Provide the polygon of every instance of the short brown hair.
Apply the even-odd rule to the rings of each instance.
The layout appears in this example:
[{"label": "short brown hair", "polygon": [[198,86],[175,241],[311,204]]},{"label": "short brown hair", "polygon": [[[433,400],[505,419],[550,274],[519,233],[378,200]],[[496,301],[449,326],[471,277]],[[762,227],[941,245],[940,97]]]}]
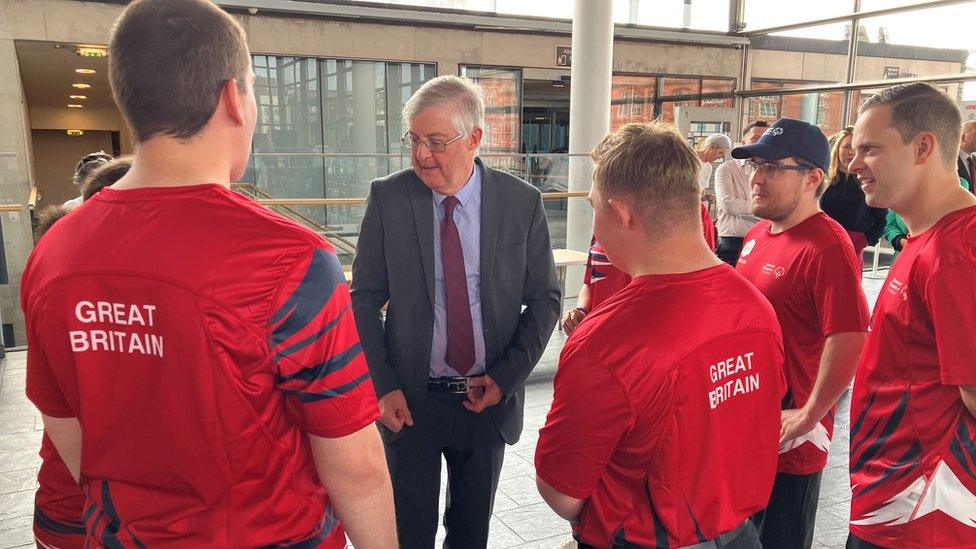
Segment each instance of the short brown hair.
[{"label": "short brown hair", "polygon": [[944,165],[951,168],[956,162],[961,134],[961,115],[959,110],[946,94],[926,83],[917,82],[892,86],[882,90],[865,101],[858,109],[859,115],[875,107],[887,106],[891,108],[890,112],[893,124],[899,132],[904,143],[907,143],[923,132],[932,132],[936,137]]},{"label": "short brown hair", "polygon": [[126,156],[120,157],[101,167],[95,171],[85,180],[82,191],[82,196],[84,201],[88,200],[102,189],[112,185],[128,172],[132,165],[133,156]]},{"label": "short brown hair", "polygon": [[34,235],[35,242],[41,238],[54,224],[62,218],[70,213],[70,209],[60,205],[51,205],[40,211],[37,215],[37,224],[34,230]]},{"label": "short brown hair", "polygon": [[697,181],[700,167],[697,155],[690,145],[672,125],[661,122],[627,124],[615,133],[605,136],[590,155],[595,162],[593,178],[603,194],[612,197],[624,195],[634,200],[648,233],[652,235],[668,234],[677,226],[687,228],[700,227],[700,189]]},{"label": "short brown hair", "polygon": [[131,128],[137,141],[144,141],[156,135],[170,135],[177,138],[188,138],[198,133],[208,122],[216,109],[223,86],[229,79],[235,79],[244,91],[251,63],[244,30],[232,17],[208,0],[136,0],[128,6],[113,28],[109,51],[109,76],[115,100]]}]

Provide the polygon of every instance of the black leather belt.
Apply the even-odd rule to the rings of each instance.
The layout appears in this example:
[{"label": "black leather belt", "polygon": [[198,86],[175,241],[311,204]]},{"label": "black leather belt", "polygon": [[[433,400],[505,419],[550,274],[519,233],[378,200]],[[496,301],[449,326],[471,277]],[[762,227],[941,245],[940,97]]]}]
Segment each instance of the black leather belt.
[{"label": "black leather belt", "polygon": [[453,377],[429,378],[428,383],[428,390],[448,393],[453,394],[467,394],[469,377],[457,376]]}]

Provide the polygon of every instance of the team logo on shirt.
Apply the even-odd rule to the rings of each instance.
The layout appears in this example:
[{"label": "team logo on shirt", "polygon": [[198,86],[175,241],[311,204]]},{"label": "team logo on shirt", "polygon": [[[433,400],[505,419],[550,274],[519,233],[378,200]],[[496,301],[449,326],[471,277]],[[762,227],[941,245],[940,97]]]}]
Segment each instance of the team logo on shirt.
[{"label": "team logo on shirt", "polygon": [[766,263],[762,268],[762,273],[768,276],[772,276],[777,279],[783,277],[786,273],[785,267],[780,266],[770,263]]},{"label": "team logo on shirt", "polygon": [[889,282],[886,291],[890,294],[898,297],[903,301],[908,301],[908,294],[906,286],[904,282],[900,281],[893,277]]},{"label": "team logo on shirt", "polygon": [[752,239],[746,243],[741,250],[740,257],[745,257],[749,255],[754,249],[756,245],[756,239]]}]

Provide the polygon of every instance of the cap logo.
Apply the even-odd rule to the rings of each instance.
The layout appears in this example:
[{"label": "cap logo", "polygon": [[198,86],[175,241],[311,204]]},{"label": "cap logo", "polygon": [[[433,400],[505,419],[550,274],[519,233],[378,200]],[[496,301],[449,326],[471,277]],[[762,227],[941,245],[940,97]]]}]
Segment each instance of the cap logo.
[{"label": "cap logo", "polygon": [[764,131],[764,135],[768,135],[777,136],[783,134],[784,131],[782,127],[770,127],[765,133]]}]

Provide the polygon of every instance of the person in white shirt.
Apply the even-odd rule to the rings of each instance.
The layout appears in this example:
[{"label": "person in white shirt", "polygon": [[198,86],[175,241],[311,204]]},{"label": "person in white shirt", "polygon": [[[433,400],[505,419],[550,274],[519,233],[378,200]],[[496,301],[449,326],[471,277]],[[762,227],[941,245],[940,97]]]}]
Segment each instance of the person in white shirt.
[{"label": "person in white shirt", "polygon": [[[717,217],[716,222],[719,237],[716,252],[719,258],[735,268],[743,243],[743,237],[760,219],[750,214],[750,174],[743,160],[730,159],[718,167],[715,173],[715,186]],[[755,144],[768,127],[768,122],[760,120],[751,123],[744,128],[741,145]]]},{"label": "person in white shirt", "polygon": [[723,157],[732,145],[730,138],[723,134],[716,133],[708,136],[701,142],[700,148],[696,151],[701,165],[701,169],[699,173],[699,187],[703,191],[709,187],[710,180],[712,173],[712,163]]}]

